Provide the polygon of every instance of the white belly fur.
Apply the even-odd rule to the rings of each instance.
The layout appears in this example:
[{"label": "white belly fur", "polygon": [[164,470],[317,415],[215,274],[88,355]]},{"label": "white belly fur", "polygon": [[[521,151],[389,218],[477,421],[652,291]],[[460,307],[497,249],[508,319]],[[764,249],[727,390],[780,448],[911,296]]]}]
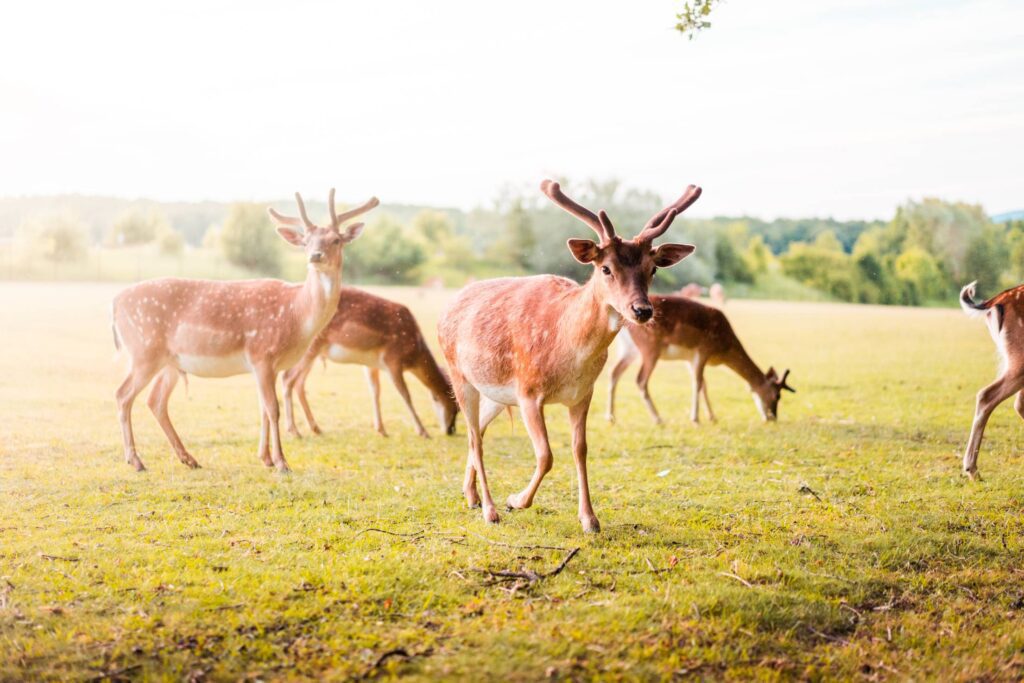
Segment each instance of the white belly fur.
[{"label": "white belly fur", "polygon": [[247,373],[251,371],[251,367],[244,353],[239,352],[222,356],[208,356],[184,354],[179,354],[176,358],[176,366],[184,372],[200,377],[225,377]]},{"label": "white belly fur", "polygon": [[686,347],[670,344],[665,348],[660,357],[665,360],[685,360],[689,361],[693,359],[694,354],[694,350]]},{"label": "white belly fur", "polygon": [[330,344],[327,348],[327,357],[331,360],[338,363],[357,364],[375,368],[383,368],[382,353],[376,350],[364,350],[354,349],[337,344]]}]

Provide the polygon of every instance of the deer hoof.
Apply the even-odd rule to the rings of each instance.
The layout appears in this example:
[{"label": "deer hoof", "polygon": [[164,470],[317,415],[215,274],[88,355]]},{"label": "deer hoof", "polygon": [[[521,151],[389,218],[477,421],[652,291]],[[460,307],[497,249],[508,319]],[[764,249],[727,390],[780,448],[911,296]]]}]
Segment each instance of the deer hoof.
[{"label": "deer hoof", "polygon": [[977,469],[972,470],[965,470],[964,472],[968,478],[972,481],[976,481],[980,482],[982,480],[980,474]]},{"label": "deer hoof", "polygon": [[312,433],[319,436],[323,433],[319,426],[314,425],[311,428]]},{"label": "deer hoof", "polygon": [[525,509],[530,506],[527,504],[523,504],[521,500],[521,496],[518,494],[512,494],[508,496],[506,502],[506,506],[509,511],[516,509]]},{"label": "deer hoof", "polygon": [[302,436],[298,429],[294,427],[290,427],[287,431],[289,435],[290,435],[297,439],[302,439]]},{"label": "deer hoof", "polygon": [[276,465],[276,469],[279,474],[291,474],[291,469],[286,463],[282,462],[282,463]]},{"label": "deer hoof", "polygon": [[134,454],[126,461],[133,467],[135,471],[140,472],[147,470],[139,457]]},{"label": "deer hoof", "polygon": [[615,416],[612,414],[607,414],[606,413],[605,418],[609,423],[614,424],[616,420],[615,421]]},{"label": "deer hoof", "polygon": [[489,524],[496,524],[500,522],[500,517],[496,509],[492,506],[483,509],[483,517],[485,521]]},{"label": "deer hoof", "polygon": [[201,468],[200,464],[190,455],[186,454],[182,458],[182,462],[191,469],[199,469]]},{"label": "deer hoof", "polygon": [[600,533],[600,524],[598,520],[594,515],[589,517],[581,517],[581,523],[584,533]]}]

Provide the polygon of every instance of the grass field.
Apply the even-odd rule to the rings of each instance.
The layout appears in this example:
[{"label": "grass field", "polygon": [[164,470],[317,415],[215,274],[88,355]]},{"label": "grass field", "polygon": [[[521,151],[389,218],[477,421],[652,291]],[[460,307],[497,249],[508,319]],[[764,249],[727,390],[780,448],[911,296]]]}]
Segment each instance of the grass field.
[{"label": "grass field", "polygon": [[[393,387],[383,389],[388,440],[374,435],[361,370],[333,365],[310,376],[310,395],[325,436],[285,442],[292,476],[270,472],[256,459],[257,405],[252,379],[193,380],[172,398],[171,415],[203,470],[189,471],[175,459],[143,401],[136,403],[136,431],[147,472],[137,474],[123,462],[112,394],[123,373],[109,336],[110,285],[2,284],[0,302],[0,679],[269,679],[409,677],[487,680],[626,678],[1012,680],[1024,677],[1024,466],[1021,422],[1008,403],[994,415],[979,462],[984,481],[972,484],[959,474],[959,452],[967,436],[974,395],[996,373],[993,346],[982,324],[952,310],[732,301],[726,311],[757,363],[790,369],[797,394],[784,396],[779,423],[763,425],[742,382],[721,368],[707,372],[719,423],[691,426],[685,418],[691,395],[685,364],[663,363],[651,383],[666,426],[653,427],[630,381],[620,388],[618,425],[604,423],[605,378],[598,387],[590,420],[590,486],[603,533],[586,537],[579,528],[565,410],[548,409],[555,463],[532,509],[503,514],[501,525],[485,526],[478,511],[465,509],[460,489],[466,448],[464,425],[456,437],[415,438]],[[495,499],[523,487],[534,461],[522,423],[496,422],[485,445]],[[410,304],[433,343],[435,318],[447,294],[395,289],[386,294]],[[422,416],[432,416],[425,391],[415,385]],[[499,576],[501,570],[537,575],[536,580]],[[550,574],[578,547],[560,574]]]}]

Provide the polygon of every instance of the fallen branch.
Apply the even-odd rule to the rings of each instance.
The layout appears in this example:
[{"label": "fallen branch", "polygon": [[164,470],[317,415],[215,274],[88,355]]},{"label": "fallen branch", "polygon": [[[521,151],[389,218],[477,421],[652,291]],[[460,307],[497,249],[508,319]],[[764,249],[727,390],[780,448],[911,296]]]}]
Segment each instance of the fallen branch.
[{"label": "fallen branch", "polygon": [[754,588],[753,584],[739,576],[733,573],[727,572],[719,572],[719,575],[734,579],[734,580],[738,581],[744,585],[749,588]]},{"label": "fallen branch", "polygon": [[548,550],[567,552],[571,550],[570,548],[554,546],[536,545],[522,545],[510,544],[491,540],[479,534],[472,534],[482,540],[492,545],[515,549],[525,549]]},{"label": "fallen branch", "polygon": [[42,559],[53,561],[62,561],[76,563],[80,561],[80,558],[69,557],[65,557],[40,553],[39,556]]},{"label": "fallen branch", "polygon": [[366,528],[356,533],[355,536],[363,535],[363,533],[374,532],[399,537],[409,537],[416,538],[424,535],[424,530],[412,533],[400,533],[378,528]]},{"label": "fallen branch", "polygon": [[806,484],[802,484],[798,490],[798,493],[802,493],[811,495],[820,502],[822,502],[822,500],[818,494],[813,490]]},{"label": "fallen branch", "polygon": [[410,660],[414,658],[428,656],[432,653],[432,649],[429,648],[419,653],[410,653],[404,648],[399,647],[383,652],[377,659],[357,680],[365,680],[374,677],[378,672],[381,666],[390,659],[395,658],[401,658],[405,660]]},{"label": "fallen branch", "polygon": [[528,585],[549,578],[556,576],[564,570],[566,566],[579,552],[582,549],[578,547],[570,551],[557,567],[550,571],[539,574],[531,570],[518,571],[500,570],[498,571],[486,569],[473,568],[472,571],[488,575],[492,581],[487,585],[492,585],[503,582],[509,582],[526,581]]}]

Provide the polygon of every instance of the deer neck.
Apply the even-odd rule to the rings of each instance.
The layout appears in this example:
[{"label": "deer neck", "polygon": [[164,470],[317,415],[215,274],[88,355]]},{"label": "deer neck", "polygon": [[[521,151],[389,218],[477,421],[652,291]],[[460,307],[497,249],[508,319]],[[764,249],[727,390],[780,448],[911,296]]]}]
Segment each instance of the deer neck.
[{"label": "deer neck", "polygon": [[337,268],[326,270],[319,270],[309,265],[307,275],[298,295],[298,308],[305,321],[309,321],[310,327],[308,331],[311,337],[317,335],[333,316],[337,308],[340,295],[341,283],[341,269],[340,264]]},{"label": "deer neck", "polygon": [[623,323],[622,317],[604,299],[599,290],[598,276],[596,272],[586,284],[568,295],[569,299],[560,319],[560,327],[566,331],[569,340],[578,351],[597,353],[605,350],[614,339]]},{"label": "deer neck", "polygon": [[752,390],[762,386],[766,380],[766,376],[752,360],[743,348],[740,346],[728,355],[725,364],[746,381]]}]

